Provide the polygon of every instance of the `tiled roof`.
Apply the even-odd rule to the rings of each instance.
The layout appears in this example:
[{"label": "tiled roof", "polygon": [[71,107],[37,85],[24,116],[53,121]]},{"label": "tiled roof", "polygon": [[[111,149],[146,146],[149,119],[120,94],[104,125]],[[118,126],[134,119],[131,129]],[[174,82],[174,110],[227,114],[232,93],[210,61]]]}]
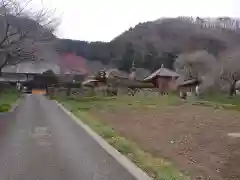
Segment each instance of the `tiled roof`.
[{"label": "tiled roof", "polygon": [[136,68],[136,80],[142,80],[151,74],[152,73],[148,70],[143,68]]},{"label": "tiled roof", "polygon": [[162,67],[160,68],[156,71],[154,72],[144,79],[146,81],[150,80],[157,76],[164,77],[177,77],[181,76],[177,73],[169,69]]},{"label": "tiled roof", "polygon": [[59,72],[59,67],[56,63],[52,62],[41,61],[37,62],[22,62],[16,65],[12,65],[6,66],[3,68],[2,72],[9,73],[29,73],[40,74],[50,69],[54,71],[54,72],[58,74]]},{"label": "tiled roof", "polygon": [[118,70],[118,69],[113,68],[108,70],[107,69],[106,74],[107,79],[111,74],[115,77],[127,79],[129,78],[129,74],[123,71]]},{"label": "tiled roof", "polygon": [[188,79],[190,80],[185,80],[181,82],[182,81],[178,82],[179,87],[180,86],[184,86],[195,85],[200,83],[201,82],[196,79]]}]

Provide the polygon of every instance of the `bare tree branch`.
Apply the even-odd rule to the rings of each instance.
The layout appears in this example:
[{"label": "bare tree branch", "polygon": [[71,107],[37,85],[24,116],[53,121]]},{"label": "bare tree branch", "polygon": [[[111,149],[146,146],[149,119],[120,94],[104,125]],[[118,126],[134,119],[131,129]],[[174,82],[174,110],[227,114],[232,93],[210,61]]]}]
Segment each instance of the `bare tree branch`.
[{"label": "bare tree branch", "polygon": [[[5,56],[0,66],[0,70],[1,69],[5,66],[6,66],[8,61],[7,60],[9,56],[7,54],[6,58]],[[1,72],[0,71],[0,73],[1,73]]]},{"label": "bare tree branch", "polygon": [[206,74],[212,70],[216,64],[216,60],[214,56],[208,53],[207,51],[202,50],[200,51],[195,51],[197,52],[183,54],[178,57],[175,62],[175,67],[177,71],[188,79],[189,78],[195,78],[200,80]]},{"label": "bare tree branch", "polygon": [[2,7],[4,12],[3,13],[5,25],[5,30],[3,38],[1,42],[0,41],[0,46],[7,40],[8,36],[9,29],[10,25],[8,22],[7,12],[7,8],[4,0],[2,0]]},{"label": "bare tree branch", "polygon": [[[52,41],[54,36],[52,33],[56,27],[55,21],[50,15],[48,10],[43,9],[39,11],[35,12],[28,12],[27,7],[32,0],[27,0],[26,2],[18,0],[1,0],[0,5],[0,14],[2,10],[2,14],[0,16],[0,25],[3,24],[4,26],[4,30],[2,33],[0,30],[0,54],[4,54],[4,58],[0,59],[0,72],[4,66],[9,65],[14,65],[19,63],[22,61],[30,61],[38,59],[30,57],[35,55],[32,49],[35,45],[35,44],[39,42],[43,43],[48,41]],[[21,58],[21,57],[25,51],[28,51],[28,58],[25,57]],[[19,56],[19,58],[14,58],[15,56]]]}]

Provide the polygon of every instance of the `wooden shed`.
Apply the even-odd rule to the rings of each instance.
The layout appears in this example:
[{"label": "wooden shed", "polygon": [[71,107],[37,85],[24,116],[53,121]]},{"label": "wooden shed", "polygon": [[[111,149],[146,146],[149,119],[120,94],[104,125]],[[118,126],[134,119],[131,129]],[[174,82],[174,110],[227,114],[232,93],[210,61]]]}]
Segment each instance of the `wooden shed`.
[{"label": "wooden shed", "polygon": [[155,87],[159,89],[160,93],[163,94],[169,91],[175,90],[177,88],[176,81],[176,80],[180,75],[174,71],[163,67],[163,64],[160,68],[154,72],[144,79],[145,82],[149,82],[153,83]]},{"label": "wooden shed", "polygon": [[181,82],[178,83],[178,91],[191,92],[195,92],[196,88],[196,86],[200,84],[201,82],[199,80],[195,79],[188,79],[190,80],[185,80]]}]

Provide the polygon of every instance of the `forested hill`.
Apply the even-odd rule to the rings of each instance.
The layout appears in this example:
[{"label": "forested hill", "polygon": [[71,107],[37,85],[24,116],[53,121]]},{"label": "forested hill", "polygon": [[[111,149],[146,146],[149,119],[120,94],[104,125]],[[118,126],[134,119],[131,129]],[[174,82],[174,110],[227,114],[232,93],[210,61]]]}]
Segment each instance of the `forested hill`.
[{"label": "forested hill", "polygon": [[153,70],[160,67],[162,63],[166,67],[172,68],[175,57],[182,53],[198,50],[206,50],[215,56],[217,56],[226,49],[240,45],[240,25],[239,20],[233,19],[227,17],[214,19],[206,19],[186,17],[180,17],[178,18],[168,18],[156,20],[156,21],[141,23],[123,33],[108,43],[102,42],[90,42],[60,39],[60,46],[62,51],[72,52],[82,56],[90,60],[97,60],[106,64],[111,63],[116,65],[121,69],[129,71],[133,61],[135,61],[136,66]]}]

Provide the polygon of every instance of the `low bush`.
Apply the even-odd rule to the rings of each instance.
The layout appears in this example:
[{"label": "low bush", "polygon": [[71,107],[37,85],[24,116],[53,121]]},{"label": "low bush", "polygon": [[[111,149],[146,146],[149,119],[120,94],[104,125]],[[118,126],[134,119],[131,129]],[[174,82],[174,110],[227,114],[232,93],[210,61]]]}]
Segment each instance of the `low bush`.
[{"label": "low bush", "polygon": [[14,104],[17,100],[18,99],[19,99],[21,94],[14,88],[5,88],[5,89],[1,91],[0,96],[0,112],[6,112],[10,110],[13,103]]},{"label": "low bush", "polygon": [[0,107],[0,112],[6,112],[10,110],[11,106],[12,105],[6,104],[1,104]]}]

